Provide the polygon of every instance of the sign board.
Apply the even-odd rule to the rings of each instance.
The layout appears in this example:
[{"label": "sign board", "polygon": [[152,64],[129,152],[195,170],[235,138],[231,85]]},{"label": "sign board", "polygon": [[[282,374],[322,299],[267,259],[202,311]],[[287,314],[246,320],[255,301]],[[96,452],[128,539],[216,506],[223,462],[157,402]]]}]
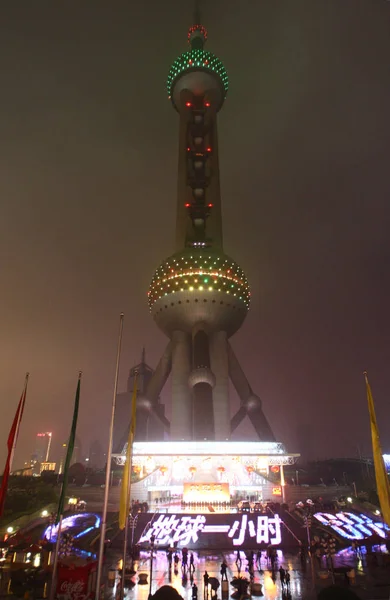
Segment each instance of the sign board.
[{"label": "sign board", "polygon": [[375,521],[363,513],[341,512],[334,514],[322,512],[318,512],[313,515],[322,525],[329,527],[340,536],[346,539],[353,540],[360,540],[367,539],[376,535],[386,540],[386,531],[389,532],[390,528],[382,522]]},{"label": "sign board", "polygon": [[230,502],[230,494],[229,483],[197,483],[185,482],[183,486],[183,498],[184,502]]},{"label": "sign board", "polygon": [[57,597],[61,600],[87,600],[92,598],[91,580],[93,572],[96,570],[96,562],[84,566],[78,567],[60,566],[58,570]]},{"label": "sign board", "polygon": [[186,547],[194,549],[211,548],[231,549],[248,548],[252,549],[273,546],[297,546],[298,542],[284,526],[282,521],[278,514],[269,516],[252,513],[220,514],[185,514],[156,514],[147,527],[142,522],[138,523],[135,538],[140,546],[149,546],[152,536],[155,536],[155,546],[165,548],[174,545],[179,548]]}]

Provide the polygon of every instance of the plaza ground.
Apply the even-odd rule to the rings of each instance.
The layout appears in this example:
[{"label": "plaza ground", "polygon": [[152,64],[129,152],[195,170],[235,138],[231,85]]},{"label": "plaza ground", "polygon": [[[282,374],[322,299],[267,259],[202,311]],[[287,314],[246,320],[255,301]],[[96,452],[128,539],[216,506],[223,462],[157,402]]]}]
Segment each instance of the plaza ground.
[{"label": "plaza ground", "polygon": [[[314,600],[321,589],[331,584],[331,578],[323,580],[316,573],[314,583],[310,561],[302,563],[298,554],[285,553],[279,549],[277,563],[274,573],[264,557],[264,551],[260,566],[255,563],[254,581],[263,584],[263,598],[269,600],[283,599],[282,588],[278,568],[282,566],[289,571],[291,579],[290,586],[291,599]],[[356,556],[351,552],[345,552],[336,559],[335,564],[340,566],[351,565],[356,565],[356,581],[351,587],[362,600],[388,600],[390,592],[390,573],[380,566],[369,570],[360,561],[356,562]],[[230,584],[231,579],[238,574],[236,563],[236,553],[217,552],[209,553],[203,551],[200,553],[194,552],[195,564],[195,570],[193,574],[193,580],[198,587],[198,599],[202,600],[204,596],[203,587],[203,575],[206,569],[210,577],[215,577],[220,580],[220,565],[224,559],[228,565],[229,595],[236,591]],[[169,569],[166,553],[162,551],[157,551],[153,562],[152,593],[164,585],[172,585],[185,600],[191,600],[192,594],[192,582],[190,576],[183,574],[180,562],[177,570]],[[150,556],[148,552],[142,552],[139,560],[135,565],[136,575],[132,578],[135,583],[134,587],[129,590],[125,589],[125,597],[129,600],[147,600],[149,592],[149,585],[142,585],[138,584],[139,573],[147,573],[149,583]],[[107,567],[118,568],[121,564],[119,555],[109,555]],[[246,568],[247,562],[244,552],[241,551],[242,562],[241,575],[250,578]],[[117,592],[116,585],[120,582],[117,575],[115,587],[107,590],[107,600],[113,600]],[[346,585],[345,575],[336,575],[336,583]],[[217,593],[217,597],[221,600],[221,586]]]}]

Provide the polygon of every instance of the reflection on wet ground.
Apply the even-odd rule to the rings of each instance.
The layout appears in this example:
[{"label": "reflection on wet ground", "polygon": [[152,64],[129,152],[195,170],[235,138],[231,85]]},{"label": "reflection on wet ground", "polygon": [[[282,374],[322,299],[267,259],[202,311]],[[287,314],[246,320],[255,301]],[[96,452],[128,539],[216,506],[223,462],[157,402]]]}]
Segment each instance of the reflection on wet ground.
[{"label": "reflection on wet ground", "polygon": [[[261,561],[254,561],[253,582],[261,584],[264,598],[271,600],[284,598],[312,600],[317,597],[318,590],[332,583],[331,577],[328,573],[323,559],[320,565],[317,561],[313,561],[313,567],[308,557],[305,561],[296,553],[292,554],[278,550],[277,557],[273,570],[263,551]],[[172,585],[185,600],[191,600],[193,582],[198,586],[198,600],[204,598],[203,577],[205,570],[211,576],[221,580],[220,568],[223,561],[227,563],[227,574],[229,582],[229,597],[235,590],[230,584],[233,577],[239,574],[250,579],[247,557],[242,550],[240,554],[241,562],[237,560],[237,553],[209,552],[194,553],[194,569],[192,573],[184,572],[181,565],[169,567],[167,556],[164,551],[157,551],[153,560],[152,593],[162,586],[168,584]],[[345,586],[350,581],[344,572],[353,568],[356,576],[352,583],[357,594],[362,598],[371,600],[389,597],[389,573],[377,566],[377,573],[368,572],[364,554],[360,556],[350,550],[342,550],[334,559],[334,568],[342,572],[335,574],[336,583]],[[144,551],[135,565],[136,574],[133,578],[135,585],[132,589],[125,589],[125,597],[132,600],[147,600],[149,592],[150,554]],[[290,578],[289,590],[282,586],[278,570],[281,566],[289,572]],[[139,585],[139,574],[147,574],[148,584]],[[111,597],[117,595],[118,576],[115,585],[111,590]],[[221,587],[218,588],[217,597],[222,598]],[[112,566],[121,566],[120,561],[116,560]],[[379,556],[382,551],[378,548]],[[211,593],[207,596],[211,599]]]}]

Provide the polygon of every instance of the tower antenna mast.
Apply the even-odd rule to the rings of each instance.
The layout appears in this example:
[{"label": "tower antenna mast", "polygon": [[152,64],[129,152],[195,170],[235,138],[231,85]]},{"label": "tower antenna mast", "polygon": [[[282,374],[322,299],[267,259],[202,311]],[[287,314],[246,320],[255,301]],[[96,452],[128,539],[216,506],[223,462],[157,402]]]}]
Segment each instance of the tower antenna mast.
[{"label": "tower antenna mast", "polygon": [[200,0],[194,0],[194,24],[199,24],[201,23],[200,6]]}]

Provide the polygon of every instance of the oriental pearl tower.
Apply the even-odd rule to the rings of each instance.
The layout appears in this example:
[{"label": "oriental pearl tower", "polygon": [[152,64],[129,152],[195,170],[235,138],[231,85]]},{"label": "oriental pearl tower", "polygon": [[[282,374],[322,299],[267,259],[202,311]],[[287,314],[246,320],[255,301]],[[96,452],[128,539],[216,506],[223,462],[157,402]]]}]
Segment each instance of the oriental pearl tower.
[{"label": "oriental pearl tower", "polygon": [[[179,134],[175,252],[163,261],[154,273],[148,293],[149,308],[156,324],[170,340],[153,376],[139,401],[137,409],[162,422],[172,440],[229,440],[234,431],[245,417],[249,418],[260,441],[269,442],[276,440],[264,414],[260,398],[254,394],[229,341],[242,325],[249,309],[250,295],[248,280],[242,268],[224,251],[222,221],[217,126],[217,117],[224,104],[228,89],[228,77],[224,65],[218,57],[205,49],[207,32],[196,17],[195,24],[188,31],[189,48],[174,61],[168,73],[167,86],[168,96],[179,118]],[[154,406],[170,374],[172,411],[171,422],[155,412]],[[240,399],[240,408],[232,418],[229,400],[229,377]]]}]

